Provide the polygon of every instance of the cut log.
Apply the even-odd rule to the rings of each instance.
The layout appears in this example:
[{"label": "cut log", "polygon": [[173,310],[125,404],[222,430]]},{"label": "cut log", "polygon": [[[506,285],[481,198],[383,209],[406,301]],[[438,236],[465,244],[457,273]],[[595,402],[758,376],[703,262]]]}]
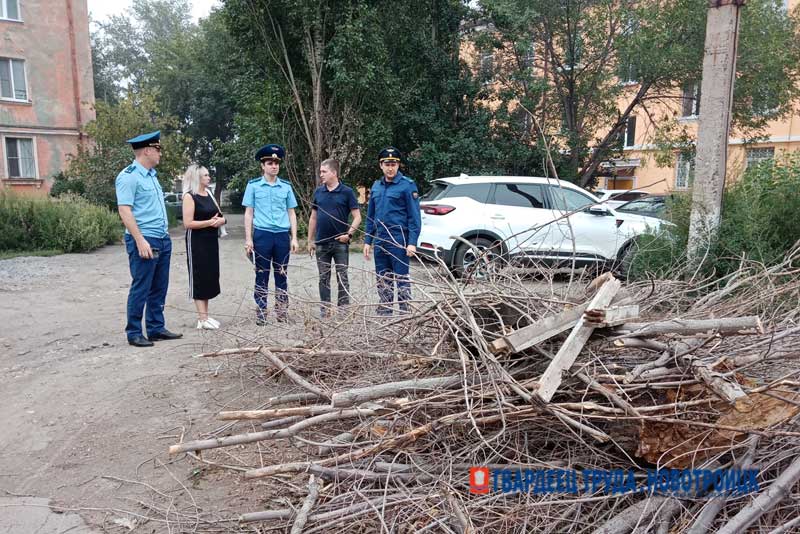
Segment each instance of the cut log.
[{"label": "cut log", "polygon": [[294,424],[288,428],[277,430],[268,430],[260,432],[242,434],[212,439],[191,441],[171,446],[169,450],[170,455],[183,452],[210,449],[256,442],[272,439],[288,438],[305,429],[321,423],[343,419],[374,415],[374,410],[358,409],[340,410],[316,416]]},{"label": "cut log", "polygon": [[246,354],[251,354],[256,353],[260,351],[261,347],[241,347],[239,348],[224,349],[217,351],[211,352],[198,354],[194,355],[194,358],[205,358],[225,356],[229,355]]},{"label": "cut log", "polygon": [[308,517],[311,510],[317,499],[319,488],[315,475],[311,474],[309,479],[308,486],[308,494],[301,508],[296,517],[290,532],[290,534],[302,534],[304,528],[308,520]]},{"label": "cut log", "polygon": [[743,508],[726,524],[716,534],[735,534],[743,532],[762,515],[777,505],[783,500],[794,485],[800,478],[800,456],[797,456],[787,469],[764,491],[757,496],[749,505]]},{"label": "cut log", "polygon": [[323,456],[332,453],[339,446],[351,443],[355,440],[355,435],[350,432],[345,432],[337,435],[319,445],[318,455]]},{"label": "cut log", "polygon": [[670,498],[661,496],[652,496],[627,508],[607,521],[595,530],[592,534],[627,534],[634,528],[659,510]]},{"label": "cut log", "polygon": [[329,397],[324,392],[304,379],[273,353],[266,348],[262,348],[260,352],[264,355],[267,359],[277,370],[281,372],[294,383],[311,393],[320,397],[325,398]]},{"label": "cut log", "polygon": [[[580,318],[570,334],[540,379],[537,394],[544,402],[549,402],[562,381],[562,373],[570,368],[595,328],[592,324],[586,323],[584,319]],[[609,305],[622,285],[617,279],[611,279],[602,286],[589,304],[588,309],[604,308]]]},{"label": "cut log", "polygon": [[785,534],[789,532],[796,532],[792,530],[795,526],[800,526],[800,515],[787,523],[769,532],[768,534]]},{"label": "cut log", "polygon": [[[714,496],[708,500],[699,513],[695,517],[693,523],[685,534],[705,534],[711,529],[716,518],[719,513],[725,505],[727,500],[727,496],[723,494]],[[737,469],[745,470],[750,468],[752,464],[756,449],[761,437],[755,436],[750,439],[748,451],[742,459],[735,464]]]},{"label": "cut log", "polygon": [[365,401],[420,391],[428,391],[440,388],[446,389],[461,385],[464,379],[459,375],[450,375],[452,376],[417,379],[381,384],[362,388],[356,388],[335,393],[331,396],[332,406],[337,407],[351,406]]},{"label": "cut log", "polygon": [[632,337],[616,339],[613,344],[617,347],[632,348],[640,348],[650,350],[657,352],[664,352],[669,350],[669,345],[650,339],[641,339]]},{"label": "cut log", "polygon": [[363,480],[386,483],[390,480],[396,480],[408,483],[415,481],[424,482],[430,482],[433,480],[431,476],[423,473],[416,474],[416,473],[385,472],[378,473],[368,470],[349,468],[350,469],[326,467],[314,464],[309,467],[309,471],[321,478],[338,482],[349,480]]},{"label": "cut log", "polygon": [[270,429],[279,428],[285,426],[291,425],[297,422],[304,420],[305,418],[301,416],[293,416],[272,420],[261,424],[261,429]]},{"label": "cut log", "polygon": [[[384,508],[405,503],[410,500],[406,494],[397,493],[378,497],[354,504],[350,506],[333,510],[328,512],[311,514],[307,520],[311,522],[319,522],[328,521],[338,517],[349,515],[368,508]],[[239,522],[246,522],[261,521],[279,519],[289,519],[295,515],[294,510],[288,509],[283,509],[279,510],[272,510],[242,514],[239,518]]]},{"label": "cut log", "polygon": [[738,384],[727,379],[718,373],[712,371],[708,365],[700,361],[692,361],[691,368],[694,377],[703,382],[716,394],[722,399],[731,404],[735,404],[738,399],[747,397],[747,395]]},{"label": "cut log", "polygon": [[335,409],[327,405],[312,405],[308,406],[285,408],[261,410],[229,411],[220,412],[217,417],[221,420],[255,420],[279,418],[283,418],[293,416],[313,416],[333,411]]},{"label": "cut log", "polygon": [[491,352],[497,354],[506,352],[511,353],[517,353],[553,337],[572,328],[581,317],[588,305],[586,303],[563,311],[558,314],[549,316],[534,323],[493,341],[489,346]]},{"label": "cut log", "polygon": [[681,334],[685,335],[700,334],[713,331],[722,334],[735,335],[756,332],[763,334],[764,330],[759,318],[755,316],[745,317],[697,320],[693,319],[677,319],[648,323],[624,323],[615,330],[624,337],[651,337],[666,334]]}]

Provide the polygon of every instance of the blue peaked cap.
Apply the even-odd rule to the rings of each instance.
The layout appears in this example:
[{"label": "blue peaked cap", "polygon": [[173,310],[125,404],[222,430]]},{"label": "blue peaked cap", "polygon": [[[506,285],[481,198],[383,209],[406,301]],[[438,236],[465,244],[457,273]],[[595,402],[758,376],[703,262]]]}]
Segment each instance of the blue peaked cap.
[{"label": "blue peaked cap", "polygon": [[255,155],[255,159],[261,162],[272,159],[280,161],[284,159],[285,155],[285,149],[281,145],[275,144],[268,144],[259,149]]},{"label": "blue peaked cap", "polygon": [[160,147],[160,130],[143,134],[125,141],[130,144],[134,150],[146,147]]},{"label": "blue peaked cap", "polygon": [[400,151],[396,147],[390,146],[383,149],[379,154],[379,162],[393,162],[400,162],[402,155]]}]

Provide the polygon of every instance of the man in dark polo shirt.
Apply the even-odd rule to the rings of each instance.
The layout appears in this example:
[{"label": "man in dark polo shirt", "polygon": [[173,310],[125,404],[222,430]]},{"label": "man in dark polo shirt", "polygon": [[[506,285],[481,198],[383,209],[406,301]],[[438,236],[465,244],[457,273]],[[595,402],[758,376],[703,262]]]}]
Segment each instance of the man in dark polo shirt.
[{"label": "man in dark polo shirt", "polygon": [[[316,251],[319,274],[319,290],[321,303],[321,316],[325,317],[330,313],[331,293],[331,260],[335,266],[338,290],[337,296],[338,306],[347,306],[350,302],[347,270],[349,262],[349,246],[352,236],[361,224],[361,216],[354,190],[339,181],[339,163],[331,158],[321,162],[320,171],[321,185],[315,190],[308,227],[308,250],[312,254]],[[349,216],[353,221],[348,225]]]}]

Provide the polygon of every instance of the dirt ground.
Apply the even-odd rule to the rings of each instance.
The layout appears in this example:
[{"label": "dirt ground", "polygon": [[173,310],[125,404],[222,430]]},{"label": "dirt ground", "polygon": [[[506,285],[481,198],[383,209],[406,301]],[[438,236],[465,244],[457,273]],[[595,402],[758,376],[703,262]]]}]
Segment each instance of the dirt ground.
[{"label": "dirt ground", "polygon": [[[195,469],[196,463],[167,455],[167,448],[185,435],[187,440],[220,426],[212,416],[222,408],[252,408],[260,398],[280,393],[278,385],[256,387],[235,372],[217,372],[224,361],[191,358],[195,354],[216,348],[247,345],[254,328],[252,297],[253,272],[243,253],[243,230],[240,216],[229,224],[230,236],[221,241],[222,295],[211,302],[211,313],[225,326],[225,332],[197,332],[193,305],[188,298],[185,245],[180,229],[173,233],[173,254],[166,314],[168,329],[184,333],[183,340],[157,343],[152,349],[128,346],[124,332],[126,297],[130,279],[123,245],[108,246],[90,254],[71,254],[46,258],[17,258],[0,262],[0,374],[3,378],[0,393],[0,534],[128,532],[184,532],[171,523],[141,518],[162,515],[166,509],[186,509],[186,531],[205,531],[203,525],[190,525],[199,510],[211,510],[219,519],[234,518],[241,512],[264,509],[267,498],[256,483],[246,483],[231,474]],[[316,266],[306,253],[292,256],[289,273],[293,325],[288,328],[264,327],[277,344],[314,336],[307,326],[316,310],[317,290]],[[351,255],[351,281],[357,300],[374,300],[371,266],[357,253]],[[239,532],[234,522],[208,531]],[[296,453],[274,448],[263,453],[281,456]]]}]

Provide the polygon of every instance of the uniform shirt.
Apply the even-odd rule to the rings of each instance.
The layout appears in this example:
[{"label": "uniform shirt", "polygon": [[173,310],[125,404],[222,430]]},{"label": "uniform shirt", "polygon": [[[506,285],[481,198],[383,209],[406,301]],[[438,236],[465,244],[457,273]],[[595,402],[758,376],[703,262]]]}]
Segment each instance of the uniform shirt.
[{"label": "uniform shirt", "polygon": [[316,243],[320,243],[330,241],[337,237],[347,233],[349,228],[349,215],[352,209],[358,209],[358,203],[353,189],[340,182],[336,188],[330,192],[324,184],[315,189],[312,206],[317,216],[317,222],[315,239]]},{"label": "uniform shirt", "polygon": [[248,183],[243,197],[242,206],[254,208],[254,225],[256,229],[273,232],[289,231],[290,227],[288,209],[297,208],[297,202],[291,186],[287,181],[279,178],[271,185],[264,176],[252,179]]},{"label": "uniform shirt", "polygon": [[[153,169],[146,169],[139,162],[135,161],[120,173],[115,180],[116,197],[118,206],[131,206],[133,215],[142,235],[155,238],[162,238],[168,235],[168,222],[163,191],[157,179],[157,172]],[[126,227],[125,233],[129,233]]]},{"label": "uniform shirt", "polygon": [[375,182],[371,189],[368,208],[365,243],[372,245],[374,240],[377,244],[401,246],[416,245],[418,240],[421,227],[421,220],[417,186],[414,181],[398,172],[393,181],[389,182],[383,177]]}]

